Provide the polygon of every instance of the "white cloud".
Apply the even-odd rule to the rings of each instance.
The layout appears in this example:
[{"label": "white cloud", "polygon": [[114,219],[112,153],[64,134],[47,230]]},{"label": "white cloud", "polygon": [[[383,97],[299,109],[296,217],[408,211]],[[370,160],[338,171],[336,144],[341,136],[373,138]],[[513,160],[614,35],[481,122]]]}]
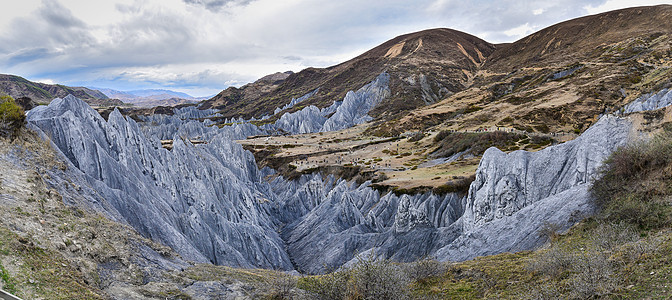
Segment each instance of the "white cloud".
[{"label": "white cloud", "polygon": [[594,6],[592,5],[588,5],[584,6],[584,8],[588,14],[596,14],[613,10],[630,7],[639,6],[644,6],[664,4],[672,4],[672,1],[658,0],[639,0],[635,1],[629,0],[608,0],[603,3]]},{"label": "white cloud", "polygon": [[[32,78],[48,78],[60,83],[80,85],[93,82],[100,86],[141,88],[148,86],[166,85],[172,88],[208,91],[226,88],[230,84],[238,85],[277,71],[298,71],[309,66],[324,67],[340,63],[398,35],[429,28],[447,27],[467,32],[494,43],[513,41],[534,31],[561,21],[599,11],[630,6],[629,1],[601,0],[534,1],[531,6],[516,0],[486,1],[424,0],[415,1],[401,0],[318,0],[119,0],[101,1],[79,0],[21,0],[4,7],[5,15],[13,17],[0,20],[0,70]],[[662,2],[645,0],[647,5]]]},{"label": "white cloud", "polygon": [[46,84],[56,84],[57,82],[52,79],[35,79],[37,80],[33,80],[33,81]]},{"label": "white cloud", "polygon": [[531,26],[530,26],[529,22],[519,26],[505,31],[503,33],[508,36],[516,39],[516,40],[528,35],[534,32],[535,28]]}]

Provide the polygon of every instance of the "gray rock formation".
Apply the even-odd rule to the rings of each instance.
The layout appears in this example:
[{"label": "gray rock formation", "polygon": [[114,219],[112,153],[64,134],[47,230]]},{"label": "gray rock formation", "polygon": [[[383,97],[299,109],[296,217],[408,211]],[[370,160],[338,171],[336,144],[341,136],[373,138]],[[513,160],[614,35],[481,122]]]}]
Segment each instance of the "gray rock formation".
[{"label": "gray rock formation", "polygon": [[[390,95],[389,84],[389,75],[386,73],[382,73],[374,80],[357,91],[358,92],[349,91],[344,98],[342,102],[335,110],[333,114],[324,124],[320,131],[334,131],[347,128],[370,121],[372,118],[368,116],[368,112]],[[330,113],[329,107],[325,113]]]},{"label": "gray rock formation", "polygon": [[[389,84],[389,75],[386,73],[382,73],[373,81],[355,92],[349,91],[342,101],[337,101],[328,107],[321,109],[311,105],[297,112],[283,114],[277,122],[272,126],[267,127],[267,129],[279,129],[290,133],[297,134],[332,131],[348,128],[358,124],[364,123],[372,119],[367,113],[384,99],[390,95]],[[317,91],[314,91],[298,99],[311,96]]]},{"label": "gray rock formation", "polygon": [[305,176],[296,182],[288,182],[284,180],[273,181],[274,190],[279,196],[275,204],[281,222],[287,223],[282,230],[282,237],[286,241],[289,254],[298,270],[311,273],[321,273],[336,269],[353,258],[357,254],[376,247],[378,253],[386,257],[401,261],[413,261],[423,256],[431,254],[439,248],[436,237],[440,234],[440,228],[450,226],[461,214],[461,197],[455,194],[440,196],[429,194],[411,196],[405,195],[399,197],[391,193],[382,196],[366,184],[358,186],[341,180],[334,182],[332,178],[325,182],[318,176]]},{"label": "gray rock formation", "polygon": [[622,113],[630,113],[644,111],[654,110],[662,108],[667,106],[672,105],[672,90],[664,89],[657,93],[653,93],[644,95],[636,99],[629,104],[624,107]]},{"label": "gray rock formation", "polygon": [[[237,266],[294,269],[315,274],[335,269],[351,260],[359,253],[374,252],[379,256],[401,261],[410,261],[430,254],[444,260],[463,260],[479,255],[534,248],[543,242],[536,233],[546,221],[566,228],[591,211],[587,189],[601,162],[615,149],[626,142],[631,125],[627,119],[605,116],[576,140],[535,152],[517,151],[507,154],[493,148],[486,151],[467,196],[422,194],[397,196],[391,193],[382,195],[365,183],[361,185],[319,176],[304,176],[293,182],[278,178],[270,182],[262,179],[274,171],[268,169],[258,170],[253,156],[232,140],[261,132],[256,127],[245,123],[220,128],[188,119],[191,113],[149,117],[141,125],[113,111],[107,122],[83,102],[71,96],[29,111],[28,120],[32,127],[50,137],[56,147],[71,164],[66,176],[53,174],[50,184],[64,195],[72,195],[115,220],[129,224],[144,235],[169,245],[190,260]],[[372,107],[376,100],[357,98],[355,94],[330,108],[329,114],[347,122],[366,119],[365,114],[352,114],[353,109]],[[316,108],[307,110],[309,116],[297,123],[287,122],[297,130],[316,130],[313,117],[317,114],[325,119],[320,130],[326,125],[325,111]],[[386,77],[382,75],[376,83],[361,91],[377,97],[386,95]],[[161,148],[158,139],[174,138],[174,149],[170,151]],[[207,143],[193,146],[188,140],[195,136]]]},{"label": "gray rock formation", "polygon": [[297,98],[292,98],[292,100],[287,104],[281,108],[280,107],[276,108],[273,114],[277,114],[282,111],[290,108],[295,106],[297,104],[306,100],[316,94],[319,90],[319,88],[301,97]]},{"label": "gray rock formation", "polygon": [[[292,269],[291,264],[264,204],[265,193],[270,193],[270,187],[261,179],[252,155],[231,139],[237,136],[235,128],[227,128],[208,138],[207,144],[195,146],[178,136],[174,136],[173,151],[167,151],[145,137],[136,122],[126,119],[117,111],[112,112],[107,122],[81,100],[70,96],[63,99],[55,99],[50,105],[33,109],[28,113],[28,120],[34,128],[45,133],[71,164],[71,169],[79,172],[75,185],[88,187],[96,193],[89,198],[92,204],[112,218],[129,224],[142,234],[170,246],[187,259],[235,266]],[[62,194],[73,193],[60,183],[69,182],[71,178],[54,178],[54,186],[62,190]]]},{"label": "gray rock formation", "polygon": [[507,154],[495,148],[490,148],[484,153],[477,171],[475,180],[471,185],[466,202],[465,215],[465,229],[481,225],[492,220],[508,216],[533,203],[578,185],[588,183],[597,172],[597,169],[612,152],[626,143],[630,129],[629,121],[613,116],[605,116],[578,138],[565,143],[547,148],[537,152],[515,151]]},{"label": "gray rock formation", "polygon": [[582,218],[591,214],[593,210],[588,191],[591,181],[598,173],[599,166],[615,150],[627,142],[632,124],[626,119],[609,115],[603,117],[579,137],[574,140],[536,152],[516,151],[507,154],[495,148],[488,149],[484,154],[466,198],[464,212],[461,219],[462,233],[458,238],[436,252],[437,257],[444,260],[466,260],[476,256],[531,249],[543,243],[543,239],[539,234],[539,230],[547,223],[551,223],[564,230]]}]

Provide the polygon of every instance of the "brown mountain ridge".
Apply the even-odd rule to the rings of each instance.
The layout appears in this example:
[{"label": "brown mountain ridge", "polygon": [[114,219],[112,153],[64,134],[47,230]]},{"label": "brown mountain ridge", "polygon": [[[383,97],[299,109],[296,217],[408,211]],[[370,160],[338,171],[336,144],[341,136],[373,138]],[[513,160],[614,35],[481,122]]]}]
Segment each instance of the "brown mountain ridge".
[{"label": "brown mountain ridge", "polygon": [[391,109],[372,111],[373,116],[392,115],[426,105],[463,89],[470,84],[470,75],[475,72],[494,49],[493,45],[471,35],[450,29],[432,29],[397,37],[351,60],[329,68],[309,68],[281,79],[272,81],[262,79],[256,82],[239,88],[231,87],[211,99],[204,101],[201,107],[221,109],[224,117],[259,117],[272,113],[274,109],[288,103],[291,99],[300,97],[320,87],[317,94],[301,104],[324,107],[342,99],[348,91],[358,89],[371,81],[385,70],[391,75],[390,87],[393,95],[379,106]]},{"label": "brown mountain ridge", "polygon": [[380,135],[394,135],[410,130],[422,130],[442,124],[452,129],[475,129],[499,124],[534,131],[539,127],[543,131],[571,131],[586,129],[602,112],[615,110],[636,96],[666,86],[667,62],[672,27],[668,21],[672,15],[672,5],[629,8],[575,19],[551,26],[512,43],[495,45],[463,32],[444,28],[427,30],[396,37],[349,61],[327,68],[309,68],[300,72],[258,81],[239,88],[231,87],[201,104],[201,108],[219,108],[225,118],[238,117],[248,118],[272,115],[273,110],[318,88],[318,93],[301,104],[275,115],[265,122],[272,122],[285,112],[291,112],[309,105],[324,107],[342,99],[349,90],[357,90],[383,72],[389,72],[391,95],[369,113],[377,120],[369,133]]}]

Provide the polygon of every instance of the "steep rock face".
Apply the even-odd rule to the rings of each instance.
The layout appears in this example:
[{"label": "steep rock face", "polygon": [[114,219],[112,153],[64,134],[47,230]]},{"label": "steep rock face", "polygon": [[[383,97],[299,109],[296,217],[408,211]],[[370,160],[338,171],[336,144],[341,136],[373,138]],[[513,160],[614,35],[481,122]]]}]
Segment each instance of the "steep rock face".
[{"label": "steep rock face", "polygon": [[465,226],[478,226],[498,218],[509,216],[530,204],[578,185],[588,183],[604,160],[616,149],[627,142],[630,127],[628,121],[614,116],[605,116],[580,136],[574,140],[536,152],[517,151],[507,154],[495,148],[488,149],[484,154],[477,171],[475,180],[470,186],[465,213]]},{"label": "steep rock face", "polygon": [[[591,211],[587,189],[601,161],[615,149],[626,142],[630,126],[628,120],[607,115],[576,140],[533,153],[518,151],[507,154],[493,148],[486,151],[467,196],[422,194],[397,196],[392,193],[382,195],[367,184],[359,185],[316,175],[305,175],[294,182],[278,178],[269,183],[261,179],[274,172],[268,169],[258,170],[252,156],[232,141],[261,132],[255,126],[245,123],[219,128],[188,119],[189,110],[169,116],[150,116],[140,125],[114,111],[107,122],[83,102],[73,97],[54,100],[49,106],[36,108],[29,113],[28,122],[49,137],[71,164],[66,176],[53,176],[51,184],[65,195],[74,193],[86,198],[90,206],[105,213],[111,218],[131,225],[144,235],[167,244],[189,259],[236,266],[293,269],[311,273],[321,273],[338,268],[362,253],[372,252],[379,256],[401,261],[411,261],[430,254],[444,260],[463,260],[479,255],[534,248],[543,242],[536,233],[545,221],[552,222],[566,228]],[[160,148],[158,138],[174,138],[174,149],[170,151]],[[201,138],[206,144],[190,145],[189,138]]]},{"label": "steep rock face", "polygon": [[[85,181],[76,184],[90,186],[100,196],[90,202],[106,202],[100,206],[109,215],[128,223],[145,236],[165,243],[190,260],[245,267],[292,268],[282,242],[277,234],[263,204],[264,194],[270,192],[270,187],[261,181],[253,156],[231,140],[236,133],[225,129],[218,135],[211,136],[207,144],[195,146],[175,136],[173,151],[168,151],[147,139],[133,120],[127,120],[117,111],[111,113],[108,122],[80,100],[70,95],[63,99],[55,99],[50,105],[30,110],[27,120],[37,129],[45,132]],[[64,177],[60,182],[68,182]]]},{"label": "steep rock face", "polygon": [[[566,230],[577,222],[593,213],[594,208],[590,201],[589,184],[581,184],[569,189],[540,200],[522,208],[510,216],[499,218],[495,218],[476,227],[470,226],[470,230],[463,232],[446,246],[438,250],[435,255],[439,260],[462,261],[481,256],[497,254],[505,252],[514,252],[533,249],[546,242],[546,237],[539,232],[546,224],[554,224],[558,230]],[[465,224],[465,220],[461,219],[461,223]]]},{"label": "steep rock face", "polygon": [[653,93],[644,95],[636,99],[627,105],[623,109],[623,113],[630,113],[644,111],[654,110],[662,108],[668,106],[672,104],[672,91],[667,89],[663,89],[657,93]]},{"label": "steep rock face", "polygon": [[306,100],[311,97],[319,91],[319,87],[313,91],[301,97],[297,98],[292,98],[292,100],[287,104],[285,106],[276,108],[273,114],[277,114],[284,110],[289,109],[293,107],[297,104]]},{"label": "steep rock face", "polygon": [[375,80],[361,88],[357,92],[349,91],[346,95],[341,105],[337,107],[334,113],[324,124],[320,131],[334,131],[347,128],[370,121],[372,118],[368,114],[372,109],[386,98],[390,96],[390,91],[389,86],[390,76],[386,73],[381,73]]},{"label": "steep rock face", "polygon": [[412,261],[432,253],[445,244],[440,244],[442,232],[462,215],[461,204],[461,197],[455,194],[440,196],[429,194],[411,196],[407,195],[397,196],[391,193],[382,196],[366,184],[359,186],[341,180],[334,182],[332,178],[325,182],[318,176],[303,178],[293,184],[280,179],[273,182],[274,190],[279,196],[275,204],[276,210],[286,217],[280,221],[290,223],[283,227],[282,236],[287,244],[287,249],[298,270],[311,273],[323,273],[337,268],[354,258],[356,254],[375,248],[378,255],[401,261]]},{"label": "steep rock face", "polygon": [[280,129],[293,134],[302,134],[306,133],[319,132],[323,125],[327,119],[319,108],[311,105],[299,111],[282,115],[280,119],[268,128]]},{"label": "steep rock face", "polygon": [[436,256],[444,260],[466,260],[476,256],[531,249],[543,243],[543,239],[538,233],[545,223],[552,223],[564,230],[582,218],[591,214],[593,209],[588,191],[591,179],[597,175],[599,166],[617,148],[626,144],[631,128],[630,120],[609,115],[602,118],[577,139],[536,152],[517,151],[507,154],[495,148],[488,149],[484,154],[465,201],[465,212],[461,219],[462,233],[459,237],[441,249],[437,251]]},{"label": "steep rock face", "polygon": [[[372,120],[368,113],[371,110],[384,99],[390,96],[389,83],[389,75],[386,73],[381,73],[376,79],[355,92],[350,90],[343,100],[334,102],[331,106],[320,109],[315,106],[309,106],[297,112],[283,114],[269,129],[273,128],[278,129],[295,134],[312,133],[317,132],[334,131],[343,129]],[[300,98],[308,98],[314,94],[317,90]]]}]

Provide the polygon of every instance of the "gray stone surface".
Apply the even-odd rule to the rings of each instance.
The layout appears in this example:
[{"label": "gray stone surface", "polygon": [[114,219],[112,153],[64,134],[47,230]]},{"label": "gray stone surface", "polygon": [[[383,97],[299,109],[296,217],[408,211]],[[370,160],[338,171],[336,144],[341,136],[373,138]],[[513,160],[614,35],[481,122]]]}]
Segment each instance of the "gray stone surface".
[{"label": "gray stone surface", "polygon": [[[390,95],[389,84],[389,75],[386,73],[381,73],[375,80],[356,91],[349,91],[342,101],[337,101],[328,107],[321,109],[311,105],[297,112],[283,114],[277,122],[272,126],[268,126],[267,129],[276,129],[295,134],[334,131],[351,127],[355,125],[364,123],[372,119],[367,113],[384,99]],[[315,91],[302,97],[311,97]]]},{"label": "gray stone surface", "polygon": [[[274,172],[268,169],[258,170],[253,156],[232,140],[261,132],[251,124],[236,124],[219,128],[177,116],[152,116],[140,125],[114,111],[107,122],[83,102],[73,97],[67,97],[31,111],[28,116],[30,125],[49,137],[71,164],[65,176],[54,175],[50,183],[64,195],[78,195],[64,198],[66,202],[74,199],[104,213],[112,219],[129,224],[144,235],[165,243],[190,260],[235,266],[292,269],[312,273],[320,273],[335,269],[351,260],[359,253],[374,252],[379,256],[401,261],[411,261],[426,255],[433,255],[444,260],[460,260],[479,255],[534,248],[543,242],[536,234],[544,222],[553,222],[565,228],[591,211],[586,189],[603,159],[626,141],[631,124],[625,119],[609,116],[603,118],[576,140],[535,152],[517,151],[507,154],[493,148],[486,151],[467,196],[422,194],[397,196],[391,193],[382,195],[367,184],[360,185],[317,175],[306,175],[292,182],[279,178],[269,182],[262,178]],[[175,140],[172,152],[161,148],[158,140],[169,137]],[[196,136],[207,144],[191,145],[189,139]],[[373,94],[382,96],[386,89],[379,87]],[[330,112],[336,115],[347,99]]]},{"label": "gray stone surface", "polygon": [[516,151],[507,154],[493,147],[485,151],[477,170],[475,181],[471,184],[466,202],[465,215],[465,230],[499,218],[510,216],[515,212],[535,202],[578,185],[588,183],[597,172],[598,166],[615,150],[627,142],[631,126],[628,120],[609,115],[602,118],[579,137],[571,141],[544,149],[538,152]]},{"label": "gray stone surface", "polygon": [[413,196],[405,195],[399,197],[391,193],[382,196],[366,184],[360,186],[341,180],[328,179],[325,183],[319,176],[305,176],[295,183],[277,179],[273,184],[274,188],[279,197],[275,204],[279,216],[286,216],[280,220],[287,223],[282,230],[282,237],[286,242],[288,252],[298,270],[303,272],[318,273],[336,269],[359,253],[375,247],[382,256],[401,261],[411,261],[430,254],[439,248],[436,237],[440,232],[439,228],[450,226],[461,214],[461,198],[455,194],[441,196],[426,194]]},{"label": "gray stone surface", "polygon": [[287,104],[285,106],[276,108],[273,114],[277,114],[282,111],[290,108],[295,106],[295,105],[304,101],[308,99],[314,95],[319,91],[319,88],[311,92],[298,98],[292,98],[292,100]]},{"label": "gray stone surface", "polygon": [[623,113],[630,113],[644,111],[654,110],[662,108],[668,106],[672,104],[672,90],[664,89],[657,93],[653,93],[644,95],[636,99],[629,104],[624,107]]},{"label": "gray stone surface", "polygon": [[189,260],[245,267],[258,267],[292,269],[288,255],[262,200],[270,190],[268,184],[262,181],[252,155],[231,139],[241,136],[234,125],[208,137],[207,144],[195,146],[175,135],[173,151],[164,150],[154,141],[147,139],[135,122],[124,118],[117,110],[111,113],[107,122],[81,100],[70,96],[63,99],[56,99],[48,106],[39,107],[28,112],[28,121],[38,130],[45,132],[72,165],[72,170],[82,173],[73,178],[54,179],[54,186],[61,189],[64,194],[73,193],[59,184],[75,179],[78,186],[89,186],[95,193],[89,199],[93,205],[115,219],[128,223],[145,236],[165,243]]},{"label": "gray stone surface", "polygon": [[613,151],[627,143],[631,127],[630,120],[609,115],[603,117],[577,139],[535,152],[517,151],[507,154],[495,148],[488,149],[484,154],[465,200],[464,214],[461,218],[462,234],[435,253],[438,258],[444,260],[466,260],[477,256],[532,249],[542,244],[545,239],[539,235],[539,230],[548,223],[556,225],[561,229],[567,229],[576,222],[592,213],[593,209],[588,191],[591,180],[598,174],[598,170],[602,163]]}]

